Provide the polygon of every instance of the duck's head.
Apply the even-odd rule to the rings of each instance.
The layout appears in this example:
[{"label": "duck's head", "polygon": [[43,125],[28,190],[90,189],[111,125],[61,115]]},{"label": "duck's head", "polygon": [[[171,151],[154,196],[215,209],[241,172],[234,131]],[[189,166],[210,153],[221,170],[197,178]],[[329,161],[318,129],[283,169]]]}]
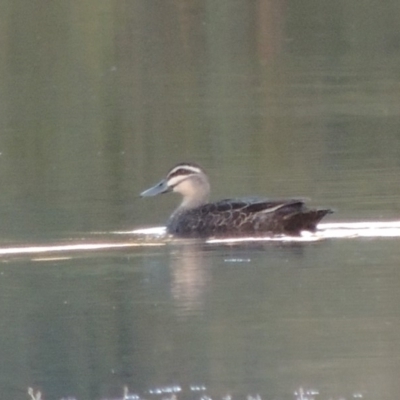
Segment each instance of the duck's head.
[{"label": "duck's head", "polygon": [[140,197],[148,197],[173,191],[179,193],[183,196],[181,207],[190,208],[194,208],[207,203],[210,191],[210,187],[207,175],[204,172],[198,164],[190,163],[180,163],[171,169],[168,173],[165,179],[161,180],[158,184],[142,192]]}]

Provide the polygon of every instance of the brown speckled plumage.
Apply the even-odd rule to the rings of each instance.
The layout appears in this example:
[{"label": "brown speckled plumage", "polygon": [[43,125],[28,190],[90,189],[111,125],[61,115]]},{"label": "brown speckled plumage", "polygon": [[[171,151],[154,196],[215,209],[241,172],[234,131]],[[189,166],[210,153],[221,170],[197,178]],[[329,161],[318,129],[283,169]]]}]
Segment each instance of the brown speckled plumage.
[{"label": "brown speckled plumage", "polygon": [[171,191],[180,192],[184,197],[182,204],[176,209],[167,222],[167,233],[180,237],[244,236],[253,235],[299,235],[301,231],[316,231],[316,226],[323,217],[333,211],[326,209],[308,209],[301,200],[278,200],[250,199],[227,199],[212,203],[207,202],[209,191],[208,178],[197,164],[183,163],[172,168],[165,180],[142,193],[142,196],[150,196]]}]

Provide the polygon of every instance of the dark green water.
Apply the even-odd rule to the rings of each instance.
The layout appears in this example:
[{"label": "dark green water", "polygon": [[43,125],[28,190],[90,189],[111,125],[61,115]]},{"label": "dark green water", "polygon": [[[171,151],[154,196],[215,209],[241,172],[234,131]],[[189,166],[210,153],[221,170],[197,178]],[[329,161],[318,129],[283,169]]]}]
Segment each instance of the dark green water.
[{"label": "dark green water", "polygon": [[[396,221],[400,214],[400,6],[397,1],[335,2],[134,0],[69,2],[5,1],[0,6],[0,247],[110,242],[125,243],[127,239],[111,232],[163,224],[178,200],[174,195],[142,200],[137,194],[160,179],[177,161],[199,162],[210,175],[214,199],[250,195],[310,198],[310,204],[332,207],[336,212],[329,221]],[[400,355],[400,238],[330,239],[315,243],[218,245],[170,243],[166,245],[38,254],[0,255],[0,399],[27,399],[28,386],[41,391],[46,400],[122,398],[124,388],[143,399],[175,398],[179,399],[257,399],[264,400],[397,399],[399,391]]]}]

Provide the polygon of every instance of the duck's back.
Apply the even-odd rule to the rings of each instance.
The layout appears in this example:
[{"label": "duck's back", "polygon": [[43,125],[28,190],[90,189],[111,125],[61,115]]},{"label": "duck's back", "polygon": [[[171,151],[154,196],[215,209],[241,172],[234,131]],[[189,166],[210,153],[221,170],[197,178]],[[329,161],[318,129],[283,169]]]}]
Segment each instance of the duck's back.
[{"label": "duck's back", "polygon": [[176,236],[185,237],[235,236],[254,235],[272,235],[280,234],[297,235],[304,230],[314,231],[318,222],[327,214],[331,212],[330,210],[313,210],[307,209],[302,201],[298,200],[273,201],[257,199],[228,199],[213,203],[209,203],[193,209],[178,209],[170,218],[167,225],[168,232]]}]

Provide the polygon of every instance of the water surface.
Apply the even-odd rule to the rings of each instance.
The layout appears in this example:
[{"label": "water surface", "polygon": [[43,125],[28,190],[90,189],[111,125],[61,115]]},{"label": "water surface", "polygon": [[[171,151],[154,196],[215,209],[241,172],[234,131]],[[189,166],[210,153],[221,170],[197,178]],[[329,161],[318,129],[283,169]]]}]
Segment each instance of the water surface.
[{"label": "water surface", "polygon": [[[23,0],[1,2],[0,80],[0,331],[0,398],[26,399],[29,386],[47,399],[105,399],[126,398],[229,399],[397,399],[399,391],[399,265],[398,226],[389,225],[400,220],[400,98],[399,5],[397,1],[369,2],[367,7],[358,2],[211,1],[99,1],[42,3]],[[200,163],[210,175],[213,199],[254,195],[270,197],[306,197],[311,205],[333,208],[337,212],[323,223],[345,223],[326,227],[321,237],[301,241],[185,242],[135,236],[131,230],[162,225],[179,200],[173,195],[143,200],[137,194],[159,180],[176,162],[193,161]]]}]

